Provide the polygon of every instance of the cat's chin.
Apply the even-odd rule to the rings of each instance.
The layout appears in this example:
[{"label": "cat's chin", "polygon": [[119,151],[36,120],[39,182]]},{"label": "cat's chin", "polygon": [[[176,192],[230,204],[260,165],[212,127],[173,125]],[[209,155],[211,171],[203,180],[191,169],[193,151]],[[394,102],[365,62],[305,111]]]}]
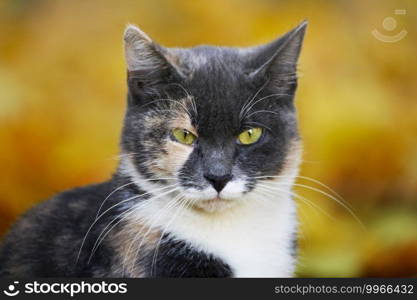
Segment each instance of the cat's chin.
[{"label": "cat's chin", "polygon": [[195,202],[192,208],[200,212],[214,213],[223,211],[231,208],[236,205],[236,201],[231,199],[227,199],[216,197],[216,198],[200,200]]}]

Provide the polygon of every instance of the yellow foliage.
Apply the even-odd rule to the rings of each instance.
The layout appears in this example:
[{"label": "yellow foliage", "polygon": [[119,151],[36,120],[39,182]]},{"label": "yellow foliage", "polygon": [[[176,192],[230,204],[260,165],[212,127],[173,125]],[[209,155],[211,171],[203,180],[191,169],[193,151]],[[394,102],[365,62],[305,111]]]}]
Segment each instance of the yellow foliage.
[{"label": "yellow foliage", "polygon": [[[300,201],[300,276],[417,276],[417,87],[416,83],[417,69],[415,28],[417,1],[275,1],[269,0],[193,1],[189,0],[121,1],[27,1],[5,0],[0,3],[0,162],[2,177],[0,184],[0,233],[4,233],[16,217],[31,206],[61,190],[107,179],[117,163],[118,141],[125,104],[125,68],[122,52],[122,31],[127,23],[136,23],[163,45],[186,47],[203,43],[208,44],[242,46],[267,42],[307,18],[309,25],[300,64],[300,80],[297,102],[305,151],[302,174],[322,181],[342,195],[346,204],[341,205],[329,198],[330,190],[306,179],[300,179],[299,184],[307,184],[325,192],[299,187],[297,193],[309,199],[319,210]],[[387,43],[377,39],[370,33],[375,29],[392,36],[403,29],[409,34],[397,43]],[[382,22],[387,16],[395,17],[398,26],[391,32],[383,28]],[[407,9],[406,15],[395,15],[394,9]],[[342,205],[352,206],[356,218]],[[360,218],[365,228],[355,219]]]}]

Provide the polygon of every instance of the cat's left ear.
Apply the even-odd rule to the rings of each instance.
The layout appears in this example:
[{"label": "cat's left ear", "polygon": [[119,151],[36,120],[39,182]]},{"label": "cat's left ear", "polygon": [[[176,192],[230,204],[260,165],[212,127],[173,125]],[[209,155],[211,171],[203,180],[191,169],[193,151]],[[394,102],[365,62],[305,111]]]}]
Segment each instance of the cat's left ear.
[{"label": "cat's left ear", "polygon": [[249,76],[254,80],[263,80],[268,79],[271,84],[282,89],[287,85],[295,87],[296,83],[296,75],[297,63],[300,53],[307,25],[307,21],[305,21],[281,37],[268,44],[257,47],[251,50],[250,67],[252,70]]}]

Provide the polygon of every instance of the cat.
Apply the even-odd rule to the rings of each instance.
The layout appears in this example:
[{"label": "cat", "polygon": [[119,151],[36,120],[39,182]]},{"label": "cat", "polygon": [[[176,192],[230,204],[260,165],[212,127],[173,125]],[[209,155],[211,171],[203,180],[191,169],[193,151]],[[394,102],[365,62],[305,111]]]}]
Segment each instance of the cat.
[{"label": "cat", "polygon": [[0,247],[0,277],[290,277],[294,275],[296,255],[297,213],[291,190],[298,171],[302,147],[298,129],[294,100],[297,84],[296,68],[307,24],[305,21],[292,30],[268,44],[244,48],[201,46],[190,48],[163,48],[134,25],[128,25],[124,34],[125,57],[127,66],[127,107],[121,137],[121,154],[117,169],[109,181],[66,191],[36,206],[21,217],[7,234]]}]

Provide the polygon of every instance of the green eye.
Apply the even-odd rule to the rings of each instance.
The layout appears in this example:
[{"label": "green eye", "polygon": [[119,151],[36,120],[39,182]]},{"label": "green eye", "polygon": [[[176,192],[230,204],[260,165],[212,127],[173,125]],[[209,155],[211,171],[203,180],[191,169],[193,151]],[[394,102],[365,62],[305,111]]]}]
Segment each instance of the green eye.
[{"label": "green eye", "polygon": [[263,131],[263,129],[261,128],[251,128],[244,131],[239,134],[238,139],[239,143],[242,144],[247,145],[252,144],[258,141],[262,135]]},{"label": "green eye", "polygon": [[184,129],[177,128],[172,130],[172,135],[174,139],[180,143],[184,144],[189,145],[193,144],[197,137],[193,134],[187,130],[185,129]]}]

